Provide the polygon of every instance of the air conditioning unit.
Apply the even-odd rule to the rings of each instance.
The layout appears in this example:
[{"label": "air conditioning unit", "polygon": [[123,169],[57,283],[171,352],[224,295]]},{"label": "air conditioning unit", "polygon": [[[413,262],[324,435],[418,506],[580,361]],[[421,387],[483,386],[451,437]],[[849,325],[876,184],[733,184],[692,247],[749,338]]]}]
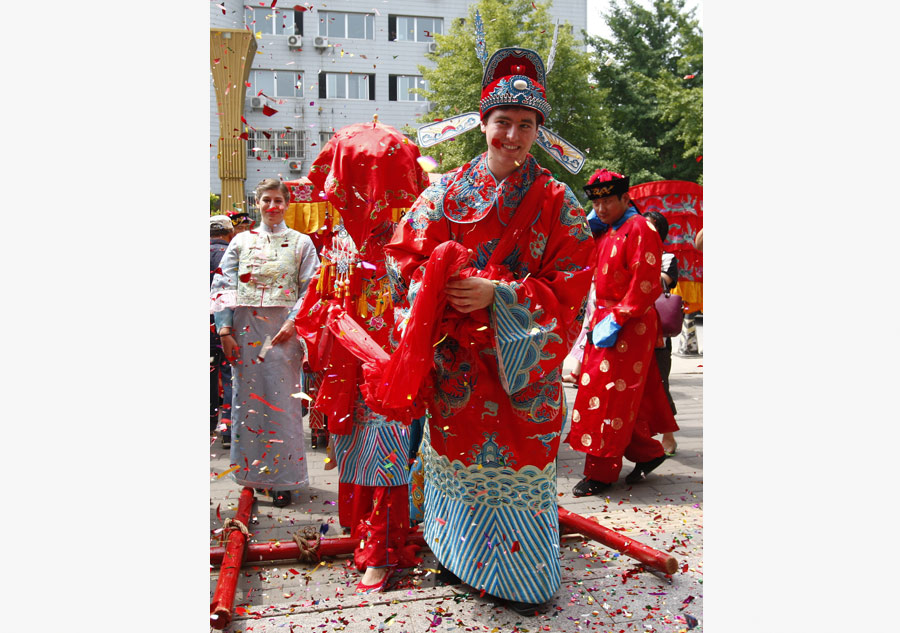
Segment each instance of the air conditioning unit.
[{"label": "air conditioning unit", "polygon": [[429,53],[433,53],[437,52],[437,43],[435,42],[429,42],[428,45],[428,51]]},{"label": "air conditioning unit", "polygon": [[289,170],[292,172],[301,172],[302,170],[302,162],[300,161],[290,161],[289,164]]},{"label": "air conditioning unit", "polygon": [[257,96],[253,96],[250,100],[250,107],[253,109],[263,109],[267,101],[262,97]]},{"label": "air conditioning unit", "polygon": [[314,47],[319,48],[326,48],[328,45],[328,39],[323,36],[316,36],[314,39]]},{"label": "air conditioning unit", "polygon": [[292,35],[288,37],[288,44],[290,48],[302,48],[302,37],[299,35]]}]

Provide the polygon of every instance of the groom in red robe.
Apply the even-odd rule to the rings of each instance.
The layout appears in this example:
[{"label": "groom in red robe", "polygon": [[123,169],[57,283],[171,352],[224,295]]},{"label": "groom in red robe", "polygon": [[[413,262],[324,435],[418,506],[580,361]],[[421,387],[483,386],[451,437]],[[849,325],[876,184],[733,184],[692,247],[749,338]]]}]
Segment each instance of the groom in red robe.
[{"label": "groom in red robe", "polygon": [[[431,388],[427,434],[421,448],[425,471],[425,538],[440,564],[472,588],[503,599],[517,612],[531,615],[551,599],[560,586],[559,533],[556,499],[556,459],[565,413],[560,367],[580,331],[590,279],[590,235],[583,210],[571,190],[538,164],[530,150],[550,109],[545,97],[543,63],[534,50],[511,48],[498,50],[486,65],[481,102],[481,128],[488,150],[450,173],[422,193],[386,247],[388,272],[399,301],[407,297],[411,311],[402,307],[396,321],[399,329],[418,328],[427,332],[424,382]],[[427,271],[448,249],[462,253],[462,266],[454,265],[446,282],[432,281]],[[420,311],[417,306],[447,305],[440,310]],[[408,375],[404,385],[423,377]]]}]

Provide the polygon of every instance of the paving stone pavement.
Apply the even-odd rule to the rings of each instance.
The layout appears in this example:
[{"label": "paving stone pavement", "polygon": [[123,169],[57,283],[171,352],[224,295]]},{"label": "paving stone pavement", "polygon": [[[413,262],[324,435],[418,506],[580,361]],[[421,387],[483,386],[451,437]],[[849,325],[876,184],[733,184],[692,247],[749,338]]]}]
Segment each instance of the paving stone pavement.
[{"label": "paving stone pavement", "polygon": [[[423,564],[394,574],[385,594],[358,595],[353,592],[360,577],[347,556],[333,558],[314,566],[292,561],[244,565],[235,596],[235,618],[224,630],[230,633],[277,631],[389,631],[393,633],[432,631],[577,631],[662,633],[703,630],[703,447],[702,443],[703,357],[674,357],[670,385],[678,412],[677,452],[640,484],[629,486],[622,479],[603,496],[575,499],[570,491],[581,477],[583,456],[562,443],[558,463],[558,504],[583,516],[598,517],[602,524],[657,549],[673,553],[679,562],[679,571],[671,576],[642,568],[635,560],[579,535],[565,535],[561,540],[562,585],[546,612],[529,618],[520,616],[464,585],[443,585],[436,580],[436,561],[426,547],[421,553]],[[336,470],[324,471],[325,450],[310,450],[307,428],[307,454],[310,470],[310,487],[285,508],[275,508],[270,497],[257,496],[250,525],[251,542],[290,541],[292,534],[307,526],[328,525],[327,537],[338,537]],[[227,477],[217,478],[230,467],[227,452],[217,443],[210,448],[210,543],[217,546],[223,520],[235,515],[240,489]],[[218,568],[210,567],[210,600],[217,584]],[[577,389],[566,385],[566,397],[571,409]],[[623,476],[632,466],[625,461]]]}]

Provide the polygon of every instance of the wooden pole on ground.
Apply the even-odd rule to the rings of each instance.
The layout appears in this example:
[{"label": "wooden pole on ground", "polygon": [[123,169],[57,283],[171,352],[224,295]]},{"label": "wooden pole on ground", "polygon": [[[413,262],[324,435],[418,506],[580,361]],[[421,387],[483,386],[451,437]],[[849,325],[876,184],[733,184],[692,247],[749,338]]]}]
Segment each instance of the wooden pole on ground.
[{"label": "wooden pole on ground", "polygon": [[248,525],[254,500],[254,490],[249,487],[244,487],[241,493],[236,517],[237,527],[230,527],[226,520],[227,543],[223,550],[220,572],[216,588],[210,608],[210,625],[217,630],[223,629],[230,623],[233,616],[233,607],[236,587],[242,565],[246,542],[249,537]]}]

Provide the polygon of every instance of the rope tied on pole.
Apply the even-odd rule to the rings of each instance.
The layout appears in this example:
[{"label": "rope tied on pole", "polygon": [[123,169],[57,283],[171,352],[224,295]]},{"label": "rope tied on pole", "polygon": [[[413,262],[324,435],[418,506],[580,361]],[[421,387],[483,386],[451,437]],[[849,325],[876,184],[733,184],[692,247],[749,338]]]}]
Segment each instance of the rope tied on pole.
[{"label": "rope tied on pole", "polygon": [[[315,527],[307,526],[303,530],[298,532],[293,535],[293,539],[298,547],[298,561],[307,564],[320,562],[321,558],[319,551],[322,537],[320,532]],[[313,544],[308,543],[313,540]]]},{"label": "rope tied on pole", "polygon": [[222,533],[220,537],[223,540],[227,540],[229,530],[237,529],[249,539],[251,535],[246,525],[238,519],[234,518],[227,518],[223,524]]}]

